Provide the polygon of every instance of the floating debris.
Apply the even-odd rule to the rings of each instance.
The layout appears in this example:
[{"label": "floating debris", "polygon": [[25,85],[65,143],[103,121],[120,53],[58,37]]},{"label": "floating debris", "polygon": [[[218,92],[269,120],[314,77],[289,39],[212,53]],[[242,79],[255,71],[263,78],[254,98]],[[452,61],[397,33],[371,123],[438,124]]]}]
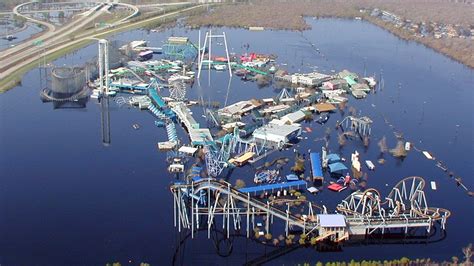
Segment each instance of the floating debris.
[{"label": "floating debris", "polygon": [[430,160],[434,160],[434,157],[427,151],[423,151],[422,153],[424,154],[426,158]]},{"label": "floating debris", "polygon": [[367,167],[368,167],[369,170],[373,170],[375,169],[375,165],[371,162],[373,161],[367,160],[365,162]]},{"label": "floating debris", "polygon": [[438,161],[436,164],[436,166],[445,172],[447,172],[448,168],[442,163],[444,162]]}]

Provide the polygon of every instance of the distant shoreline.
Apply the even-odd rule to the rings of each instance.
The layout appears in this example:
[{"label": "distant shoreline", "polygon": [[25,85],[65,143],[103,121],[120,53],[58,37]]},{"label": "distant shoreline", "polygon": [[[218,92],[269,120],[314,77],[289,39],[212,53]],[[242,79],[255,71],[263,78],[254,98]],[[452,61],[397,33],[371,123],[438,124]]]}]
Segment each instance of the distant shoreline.
[{"label": "distant shoreline", "polygon": [[[303,15],[299,15],[300,10],[296,10],[292,13],[285,10],[286,4],[272,6],[272,10],[267,12],[264,9],[269,7],[262,4],[253,5],[238,4],[234,5],[223,5],[214,9],[213,12],[203,16],[187,18],[186,24],[192,28],[204,26],[233,27],[239,28],[262,27],[266,30],[283,30],[302,31],[311,29],[310,25],[306,23],[305,18],[311,17],[326,18],[354,19],[358,17],[362,20],[369,22],[393,34],[399,38],[404,40],[417,42],[474,70],[474,40],[470,39],[452,38],[446,38],[436,39],[430,35],[422,38],[414,36],[412,33],[376,18],[372,17],[366,13],[362,13],[354,9],[345,9],[341,12],[337,12],[334,8],[327,6],[317,10],[315,15],[309,15],[315,10],[309,10]],[[294,9],[298,9],[297,1]]]}]

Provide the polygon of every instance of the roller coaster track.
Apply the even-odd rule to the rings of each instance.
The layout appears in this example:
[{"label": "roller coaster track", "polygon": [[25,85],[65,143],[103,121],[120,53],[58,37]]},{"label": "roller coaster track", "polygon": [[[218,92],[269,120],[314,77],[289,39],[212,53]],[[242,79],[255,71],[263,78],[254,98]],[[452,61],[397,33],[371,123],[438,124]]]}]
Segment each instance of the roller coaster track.
[{"label": "roller coaster track", "polygon": [[51,91],[47,89],[43,89],[40,94],[42,98],[46,101],[57,102],[72,102],[88,96],[90,91],[88,87],[83,87],[83,89],[73,95],[70,96],[66,98],[59,98],[52,95],[51,96]]},{"label": "roller coaster track", "polygon": [[365,223],[369,227],[380,226],[390,227],[396,224],[410,224],[414,227],[416,223],[423,224],[431,224],[435,221],[440,221],[444,229],[446,221],[451,215],[450,211],[442,208],[429,207],[426,201],[424,192],[425,182],[423,178],[415,176],[402,179],[394,186],[383,202],[379,191],[375,189],[368,189],[363,192],[357,191],[350,195],[337,206],[337,211],[353,218],[348,219],[355,223]]},{"label": "roller coaster track", "polygon": [[234,188],[227,182],[219,181],[208,178],[193,183],[193,185],[176,184],[171,187],[171,191],[175,194],[183,188],[188,189],[193,189],[193,194],[198,194],[198,192],[202,190],[207,191],[211,191],[230,196],[248,206],[254,208],[262,213],[268,213],[273,216],[281,219],[287,222],[290,226],[293,225],[306,230],[312,230],[319,224],[312,222],[305,223],[302,219],[297,217],[293,215],[287,211],[283,211],[277,208],[264,203],[254,198],[251,198],[249,194],[245,194]]},{"label": "roller coaster track", "polygon": [[[187,209],[191,205],[191,217],[202,215],[207,215],[209,229],[212,224],[216,215],[223,215],[223,221],[227,218],[227,228],[229,228],[229,220],[233,217],[235,229],[240,228],[241,215],[247,215],[247,236],[249,229],[249,215],[266,215],[266,231],[269,232],[269,220],[275,217],[286,223],[286,234],[288,235],[289,228],[294,226],[301,229],[304,234],[318,235],[317,240],[325,239],[333,235],[319,235],[320,231],[319,216],[314,216],[312,203],[302,199],[299,203],[308,203],[308,215],[303,218],[298,217],[290,212],[290,204],[287,204],[288,209],[284,211],[273,206],[299,201],[288,199],[280,199],[265,203],[232,187],[229,183],[208,178],[189,184],[176,184],[170,187],[175,199],[175,215],[184,228],[194,227],[194,221],[189,223]],[[410,228],[425,228],[429,233],[435,221],[439,221],[443,230],[450,212],[444,209],[428,207],[423,191],[425,181],[420,177],[408,177],[400,181],[393,189],[385,201],[381,201],[380,193],[374,189],[369,189],[363,192],[357,191],[351,194],[337,206],[338,213],[343,214],[350,234],[363,235],[391,229],[405,229],[406,234]],[[198,201],[198,195],[207,194],[207,207],[200,208],[192,203],[188,206],[184,195],[192,195]],[[335,242],[347,239],[350,235],[342,235]],[[321,208],[315,206],[323,213],[327,213],[325,207]]]}]

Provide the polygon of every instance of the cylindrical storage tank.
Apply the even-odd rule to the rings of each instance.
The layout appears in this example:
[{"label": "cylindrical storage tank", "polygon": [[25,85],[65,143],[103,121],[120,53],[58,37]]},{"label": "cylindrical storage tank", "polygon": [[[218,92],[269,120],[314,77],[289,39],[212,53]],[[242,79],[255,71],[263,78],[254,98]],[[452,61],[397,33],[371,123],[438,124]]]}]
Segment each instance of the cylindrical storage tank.
[{"label": "cylindrical storage tank", "polygon": [[84,69],[80,67],[57,67],[52,69],[51,75],[52,83],[52,92],[56,94],[64,94],[65,96],[79,92],[86,84],[85,73]]}]

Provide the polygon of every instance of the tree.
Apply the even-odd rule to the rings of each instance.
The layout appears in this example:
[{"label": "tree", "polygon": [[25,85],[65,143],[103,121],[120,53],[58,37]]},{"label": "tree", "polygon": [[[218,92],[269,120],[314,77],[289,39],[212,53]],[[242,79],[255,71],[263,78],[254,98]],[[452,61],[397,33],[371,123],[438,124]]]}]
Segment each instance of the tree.
[{"label": "tree", "polygon": [[467,265],[471,265],[472,249],[472,244],[471,242],[468,246],[463,248],[462,251],[464,255],[465,261],[464,263]]},{"label": "tree", "polygon": [[452,258],[451,258],[454,265],[458,265],[457,264],[459,260],[457,256],[452,256]]},{"label": "tree", "polygon": [[235,183],[235,188],[238,189],[242,188],[246,186],[245,181],[241,179],[237,179]]},{"label": "tree", "polygon": [[410,263],[410,259],[406,257],[402,257],[399,261],[401,265],[408,265]]},{"label": "tree", "polygon": [[380,151],[382,154],[387,152],[388,150],[386,142],[386,137],[384,136],[378,143],[378,145],[380,149]]},{"label": "tree", "polygon": [[402,158],[407,156],[407,151],[405,149],[403,141],[398,140],[396,147],[390,150],[390,153],[395,157],[397,157]]},{"label": "tree", "polygon": [[343,147],[346,143],[345,135],[343,134],[338,134],[338,142],[340,147]]}]

